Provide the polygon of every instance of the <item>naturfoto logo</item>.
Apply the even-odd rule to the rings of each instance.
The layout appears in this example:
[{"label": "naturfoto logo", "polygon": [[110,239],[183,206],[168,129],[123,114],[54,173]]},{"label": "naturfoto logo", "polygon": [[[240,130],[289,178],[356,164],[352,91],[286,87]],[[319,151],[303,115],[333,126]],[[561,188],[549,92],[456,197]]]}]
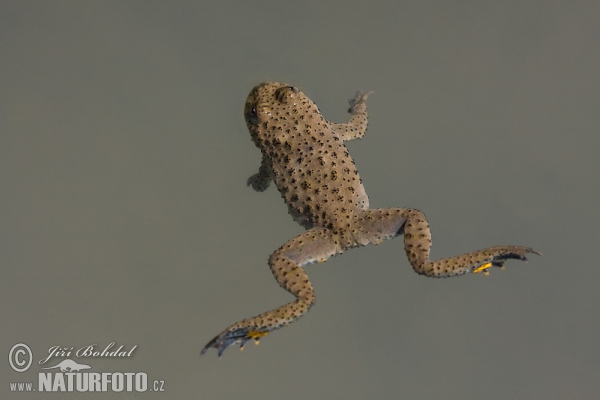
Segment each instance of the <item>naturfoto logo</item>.
[{"label": "naturfoto logo", "polygon": [[[122,345],[117,347],[114,341],[105,346],[100,346],[92,344],[77,348],[73,347],[53,346],[48,349],[47,356],[39,361],[40,369],[37,373],[37,385],[33,379],[19,382],[10,382],[9,387],[11,392],[158,392],[165,392],[165,381],[159,379],[149,380],[147,373],[140,371],[125,371],[120,368],[116,370],[106,370],[106,362],[100,372],[86,362],[84,363],[76,361],[72,358],[86,358],[90,359],[99,358],[126,358],[132,356],[137,347],[126,348]],[[8,363],[16,373],[24,373],[31,367],[34,356],[30,347],[24,343],[17,343],[11,347],[9,352]]]}]

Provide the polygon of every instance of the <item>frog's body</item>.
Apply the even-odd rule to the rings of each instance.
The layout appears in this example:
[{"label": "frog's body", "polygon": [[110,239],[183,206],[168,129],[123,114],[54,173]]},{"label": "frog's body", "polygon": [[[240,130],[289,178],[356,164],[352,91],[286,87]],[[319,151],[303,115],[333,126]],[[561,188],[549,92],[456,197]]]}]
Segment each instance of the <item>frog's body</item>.
[{"label": "frog's body", "polygon": [[349,123],[339,124],[326,121],[315,104],[296,88],[285,84],[270,82],[256,86],[250,93],[246,101],[244,115],[253,141],[262,153],[262,163],[258,173],[249,178],[248,184],[258,191],[266,191],[272,179],[281,194],[294,220],[306,228],[306,232],[286,243],[269,257],[269,265],[278,283],[296,297],[295,301],[252,318],[246,319],[232,325],[208,343],[202,351],[202,355],[211,347],[218,348],[219,357],[230,344],[237,343],[242,347],[250,339],[258,340],[271,331],[287,325],[306,313],[314,303],[315,298],[312,286],[302,267],[315,262],[321,262],[350,248],[379,242],[403,234],[405,251],[416,273],[432,277],[450,277],[472,272],[486,272],[491,266],[502,266],[507,259],[526,260],[526,253],[539,253],[531,248],[519,246],[498,246],[446,259],[430,261],[431,234],[424,214],[418,210],[405,208],[369,209],[369,201],[357,170],[343,142],[363,137],[367,128],[367,94],[358,93],[351,103]]}]

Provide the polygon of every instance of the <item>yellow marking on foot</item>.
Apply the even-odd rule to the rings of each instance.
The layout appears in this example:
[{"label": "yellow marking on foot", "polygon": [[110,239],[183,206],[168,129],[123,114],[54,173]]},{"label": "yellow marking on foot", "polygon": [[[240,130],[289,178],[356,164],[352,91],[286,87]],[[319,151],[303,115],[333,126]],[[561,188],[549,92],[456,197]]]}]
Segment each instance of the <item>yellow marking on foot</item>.
[{"label": "yellow marking on foot", "polygon": [[250,331],[246,334],[246,338],[255,339],[253,340],[258,341],[261,337],[265,336],[270,332],[266,331]]},{"label": "yellow marking on foot", "polygon": [[489,275],[489,272],[486,270],[491,267],[492,267],[492,263],[491,262],[487,262],[489,263],[486,263],[473,270],[473,273],[485,272],[485,275]]}]

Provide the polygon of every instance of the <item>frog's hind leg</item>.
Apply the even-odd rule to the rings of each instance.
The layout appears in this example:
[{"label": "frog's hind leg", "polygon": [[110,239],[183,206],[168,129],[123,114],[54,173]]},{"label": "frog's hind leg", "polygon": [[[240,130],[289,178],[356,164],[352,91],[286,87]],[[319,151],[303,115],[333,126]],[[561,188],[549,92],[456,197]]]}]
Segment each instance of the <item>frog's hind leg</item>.
[{"label": "frog's hind leg", "polygon": [[526,253],[542,254],[529,247],[517,246],[496,246],[452,257],[430,262],[429,257],[432,240],[430,229],[423,213],[417,209],[392,208],[390,209],[380,209],[364,210],[358,217],[359,233],[359,240],[360,244],[376,243],[403,234],[405,252],[415,272],[431,277],[450,277],[472,272],[473,273],[483,272],[487,274],[490,267],[502,267],[505,261],[509,259],[515,259],[526,261]]},{"label": "frog's hind leg", "polygon": [[200,353],[204,354],[210,347],[217,348],[219,357],[227,347],[233,344],[239,344],[241,349],[247,341],[252,340],[258,343],[259,339],[272,331],[290,324],[307,312],[315,302],[315,297],[312,285],[302,267],[317,262],[322,262],[334,255],[342,252],[340,245],[331,235],[330,231],[320,228],[314,228],[289,241],[271,255],[269,259],[269,265],[273,274],[280,286],[295,296],[296,300],[252,318],[245,319],[230,326],[210,341]]}]

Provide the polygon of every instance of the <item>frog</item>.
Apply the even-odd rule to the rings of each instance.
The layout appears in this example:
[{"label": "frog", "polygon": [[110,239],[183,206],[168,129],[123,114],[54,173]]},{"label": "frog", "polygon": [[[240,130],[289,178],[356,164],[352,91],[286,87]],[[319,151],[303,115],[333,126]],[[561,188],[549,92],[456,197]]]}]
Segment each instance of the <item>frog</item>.
[{"label": "frog", "polygon": [[285,203],[292,218],[305,229],[304,233],[288,241],[269,256],[268,264],[277,283],[295,298],[289,303],[250,318],[234,323],[209,341],[201,351],[201,356],[211,348],[217,349],[219,358],[230,345],[237,344],[243,350],[245,344],[252,339],[257,345],[260,339],[273,331],[291,324],[307,313],[315,303],[315,293],[304,267],[314,263],[321,263],[352,248],[381,243],[385,240],[403,236],[405,253],[415,273],[428,277],[443,278],[482,273],[487,275],[492,267],[504,267],[505,262],[512,259],[526,261],[529,253],[542,255],[531,247],[510,245],[491,247],[452,257],[435,260],[429,260],[432,238],[430,228],[423,212],[413,208],[369,208],[369,200],[354,161],[344,142],[363,138],[367,130],[368,118],[366,101],[373,92],[358,92],[350,102],[348,122],[336,123],[326,120],[315,103],[308,98],[298,87],[276,82],[266,82],[255,86],[250,92],[244,105],[244,118],[252,140],[263,156],[258,172],[248,179],[247,184],[258,192],[265,192],[273,182]]}]

